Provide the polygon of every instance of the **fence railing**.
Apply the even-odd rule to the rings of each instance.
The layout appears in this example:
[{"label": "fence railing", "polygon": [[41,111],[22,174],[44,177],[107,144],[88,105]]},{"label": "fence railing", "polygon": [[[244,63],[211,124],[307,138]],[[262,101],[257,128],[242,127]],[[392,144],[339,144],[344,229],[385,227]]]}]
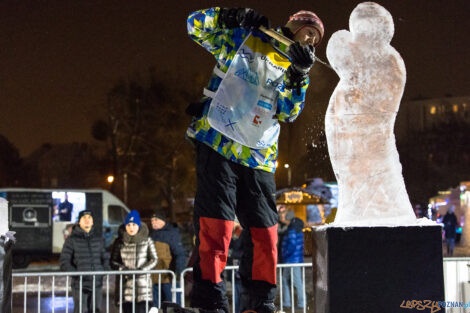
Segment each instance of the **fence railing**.
[{"label": "fence railing", "polygon": [[[456,258],[444,258],[443,266],[445,290],[445,300],[454,303],[460,303],[467,304],[470,300],[470,274],[469,270],[470,264],[470,257],[458,257]],[[446,308],[446,312],[457,313],[461,313],[468,312],[468,308],[462,307],[453,307],[449,308]]]},{"label": "fence railing", "polygon": [[[69,313],[68,301],[69,297],[70,282],[72,277],[79,277],[79,291],[83,289],[83,277],[88,276],[93,277],[92,299],[93,303],[93,311],[95,308],[95,292],[103,292],[94,286],[98,275],[103,277],[103,284],[106,301],[103,312],[110,313],[116,310],[110,308],[110,292],[113,288],[117,298],[119,313],[122,313],[123,285],[122,277],[131,275],[134,283],[137,275],[146,275],[149,285],[152,286],[150,276],[154,274],[159,275],[158,284],[158,302],[155,306],[160,307],[161,295],[161,275],[167,274],[171,275],[171,283],[172,301],[176,302],[179,293],[181,306],[185,306],[185,281],[192,268],[187,268],[181,274],[178,288],[175,273],[169,270],[129,271],[75,272],[13,273],[14,283],[13,289],[23,293],[23,312],[27,312],[28,301],[36,297],[28,297],[28,293],[37,293],[37,313],[41,313],[41,299],[42,293],[51,293],[51,312],[55,313],[55,303],[56,293],[65,293],[66,304],[64,312]],[[445,287],[445,301],[469,303],[470,299],[470,285],[469,281],[470,257],[466,258],[444,258],[443,267]],[[284,312],[284,293],[289,291],[290,295],[292,313],[294,313],[296,302],[294,288],[299,275],[296,271],[300,270],[301,288],[301,299],[304,305],[302,312],[306,313],[307,309],[306,284],[306,269],[311,268],[313,263],[302,263],[298,264],[278,264],[278,286],[277,293],[280,310]],[[236,272],[239,266],[226,266],[225,271],[225,276],[231,290],[231,296],[229,299],[234,313],[237,295],[236,288],[237,281]],[[446,312],[457,313],[464,313],[466,308],[450,308]],[[133,312],[135,312],[135,283],[133,287]],[[20,278],[24,278],[23,288],[17,286]],[[81,298],[79,304],[79,312],[83,312]],[[146,308],[148,313],[150,304],[147,299]],[[112,279],[114,279],[114,287],[110,288]],[[284,285],[288,279],[288,286]],[[60,279],[62,284],[57,284]],[[115,283],[119,277],[119,283]],[[152,292],[152,287],[150,288],[150,295]],[[65,286],[62,285],[65,279]]]},{"label": "fence railing", "polygon": [[[136,299],[136,276],[145,275],[149,287],[147,290],[148,295],[145,300],[147,313],[151,307],[148,298],[152,299],[152,285],[151,274],[158,274],[158,288],[159,302],[161,301],[161,275],[166,274],[171,276],[172,290],[175,290],[172,294],[172,301],[176,301],[176,279],[175,273],[169,270],[150,270],[146,271],[136,270],[126,270],[124,271],[98,271],[76,272],[55,272],[33,273],[29,272],[23,273],[13,273],[12,277],[24,278],[23,295],[24,293],[23,306],[23,312],[26,313],[28,307],[27,303],[28,295],[28,278],[37,278],[37,312],[41,313],[41,292],[45,290],[43,281],[46,278],[50,278],[51,306],[51,312],[55,313],[56,305],[55,301],[57,289],[56,286],[56,278],[65,278],[65,288],[60,288],[60,291],[65,291],[65,312],[69,313],[69,308],[68,304],[69,300],[70,278],[78,277],[79,281],[78,292],[78,298],[79,312],[87,311],[87,308],[82,308],[82,298],[84,290],[83,285],[83,277],[92,277],[92,293],[91,299],[93,312],[96,312],[96,292],[102,293],[102,289],[96,286],[97,279],[103,279],[105,286],[105,295],[106,299],[105,310],[106,313],[110,313],[110,277],[114,278],[119,277],[119,293],[117,301],[118,303],[119,313],[123,312],[123,276],[129,278],[132,276],[132,312],[135,313]],[[116,285],[113,290],[116,291]],[[160,303],[156,304],[160,307]],[[35,292],[31,289],[30,292]],[[74,303],[74,306],[78,304]]]},{"label": "fence railing", "polygon": [[[291,306],[292,313],[294,313],[296,302],[294,296],[295,279],[297,278],[294,272],[296,268],[301,270],[301,290],[297,290],[297,293],[302,291],[303,312],[306,313],[307,307],[305,276],[305,270],[312,267],[312,263],[291,263],[287,264],[277,264],[278,276],[278,290],[280,310],[284,312],[284,298],[283,293],[288,290],[290,294]],[[230,282],[232,291],[231,294],[231,302],[232,312],[236,312],[236,300],[237,294],[235,285],[237,284],[236,277],[236,271],[238,270],[238,266],[226,266],[225,271],[226,282]],[[176,290],[182,294],[180,300],[182,306],[185,306],[185,278],[187,273],[192,272],[193,268],[187,268],[181,273],[180,282],[181,287]],[[289,285],[289,289],[284,287],[288,277]],[[291,271],[287,275],[283,275],[286,270]],[[230,274],[226,275],[228,271]]]}]

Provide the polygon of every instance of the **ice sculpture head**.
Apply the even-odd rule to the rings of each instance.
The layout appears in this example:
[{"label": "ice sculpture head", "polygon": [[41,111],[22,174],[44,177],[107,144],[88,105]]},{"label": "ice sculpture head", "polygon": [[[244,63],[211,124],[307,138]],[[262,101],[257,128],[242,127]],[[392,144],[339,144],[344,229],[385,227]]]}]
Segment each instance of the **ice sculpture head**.
[{"label": "ice sculpture head", "polygon": [[359,4],[353,11],[350,16],[349,27],[355,41],[360,41],[364,43],[371,43],[384,45],[390,43],[394,33],[394,26],[391,14],[383,7],[373,2],[365,2]]}]

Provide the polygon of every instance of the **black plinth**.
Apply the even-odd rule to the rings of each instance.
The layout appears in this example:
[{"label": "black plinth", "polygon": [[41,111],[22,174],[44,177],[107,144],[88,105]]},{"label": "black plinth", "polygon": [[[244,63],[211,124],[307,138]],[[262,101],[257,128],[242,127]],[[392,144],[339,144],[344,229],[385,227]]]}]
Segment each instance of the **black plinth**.
[{"label": "black plinth", "polygon": [[314,313],[371,313],[424,312],[416,309],[401,308],[403,301],[421,300],[444,301],[444,290],[441,235],[441,226],[406,226],[401,227],[354,227],[345,229],[334,227],[313,227],[313,255]]}]

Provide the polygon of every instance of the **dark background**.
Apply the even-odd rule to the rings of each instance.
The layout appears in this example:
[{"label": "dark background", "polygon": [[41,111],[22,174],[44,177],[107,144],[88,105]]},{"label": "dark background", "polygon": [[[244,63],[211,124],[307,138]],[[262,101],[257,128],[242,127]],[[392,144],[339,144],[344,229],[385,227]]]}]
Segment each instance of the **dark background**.
[{"label": "dark background", "polygon": [[[324,22],[326,31],[324,42],[317,50],[317,55],[324,60],[327,41],[334,31],[348,28],[349,13],[360,2],[347,0],[287,1],[134,1],[124,0],[102,1],[25,0],[19,1],[0,1],[0,132],[19,148],[21,155],[27,155],[44,142],[61,143],[76,141],[91,141],[90,128],[94,118],[103,114],[102,106],[107,92],[119,78],[147,69],[151,65],[183,74],[208,73],[214,64],[211,56],[192,42],[186,35],[186,16],[194,10],[214,6],[247,6],[257,9],[269,17],[274,25],[283,25],[290,14],[300,9],[307,9],[316,12]],[[392,44],[405,60],[408,76],[404,100],[420,96],[428,97],[459,96],[468,95],[469,46],[468,39],[470,2],[466,0],[394,0],[378,2],[391,12],[396,28]],[[318,90],[327,99],[335,83]]]},{"label": "dark background", "polygon": [[[162,200],[165,207],[175,196],[184,199],[193,193],[194,175],[190,153],[178,159],[174,158],[189,148],[174,145],[174,141],[184,141],[184,130],[190,119],[184,112],[184,101],[197,101],[215,63],[211,55],[187,37],[186,18],[194,10],[216,6],[254,8],[269,17],[273,26],[283,26],[290,15],[301,9],[315,11],[325,24],[325,41],[316,49],[316,55],[326,61],[325,51],[328,40],[335,31],[348,28],[349,14],[360,1],[343,0],[291,1],[197,1],[114,0],[110,1],[34,0],[1,0],[0,5],[0,134],[10,142],[0,147],[10,155],[19,154],[0,165],[0,185],[47,186],[54,180],[57,187],[99,187],[111,169],[109,164],[113,163],[118,185],[122,186],[122,173],[129,172],[133,198],[128,199],[133,209]],[[395,32],[391,45],[403,56],[407,71],[407,80],[403,100],[469,96],[469,44],[468,39],[470,4],[469,0],[388,0],[379,2],[394,16]],[[176,101],[178,110],[150,116],[160,128],[153,132],[161,132],[179,122],[168,142],[147,154],[147,161],[137,165],[131,158],[110,162],[111,155],[96,157],[95,146],[110,152],[109,141],[97,141],[90,130],[97,120],[107,120],[106,104],[111,90],[122,80],[131,82],[152,67],[167,95],[162,98],[168,107],[177,95],[185,95]],[[469,157],[468,128],[444,126],[429,134],[411,134],[407,137],[416,140],[405,143],[398,142],[405,179],[412,202],[424,203],[441,188],[455,186],[463,179],[468,179],[468,162],[458,156],[464,149]],[[294,186],[302,184],[307,177],[321,177],[328,181],[333,179],[323,132],[324,116],[330,96],[338,81],[336,73],[317,63],[309,74],[311,79],[304,112],[293,126],[282,125],[279,162],[292,164]],[[34,178],[17,179],[25,171],[20,159],[25,157],[27,166],[36,168]],[[281,167],[276,174],[279,187],[286,186],[287,171]],[[429,157],[435,156],[445,150],[446,168],[438,158],[429,163]],[[187,185],[178,187],[188,193],[176,192],[175,182],[187,181]],[[96,171],[94,180],[83,175],[94,167]],[[123,198],[123,190],[112,189],[114,193]],[[79,143],[71,149],[61,145]],[[1,179],[6,171],[10,179]],[[136,199],[152,199],[143,203]],[[44,175],[55,172],[49,179]],[[55,159],[62,153],[63,160]],[[160,196],[155,196],[156,190],[160,190]]]}]

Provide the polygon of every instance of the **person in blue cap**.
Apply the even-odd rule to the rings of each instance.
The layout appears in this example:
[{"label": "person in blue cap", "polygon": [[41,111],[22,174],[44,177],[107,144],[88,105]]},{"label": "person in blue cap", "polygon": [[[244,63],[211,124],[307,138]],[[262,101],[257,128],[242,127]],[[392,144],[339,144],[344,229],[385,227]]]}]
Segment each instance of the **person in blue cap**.
[{"label": "person in blue cap", "polygon": [[[113,269],[120,270],[142,270],[146,271],[151,270],[157,265],[157,255],[153,241],[149,236],[149,230],[145,223],[142,223],[138,211],[132,210],[126,217],[124,222],[125,230],[122,237],[118,239],[112,252],[111,259],[111,265]],[[122,276],[123,295],[121,301],[123,301],[123,312],[133,312],[133,303],[135,300],[135,313],[146,312],[146,305],[149,309],[152,305],[152,286],[151,281],[147,275],[144,274],[140,275],[135,275],[135,281],[132,275],[126,275]]]}]

